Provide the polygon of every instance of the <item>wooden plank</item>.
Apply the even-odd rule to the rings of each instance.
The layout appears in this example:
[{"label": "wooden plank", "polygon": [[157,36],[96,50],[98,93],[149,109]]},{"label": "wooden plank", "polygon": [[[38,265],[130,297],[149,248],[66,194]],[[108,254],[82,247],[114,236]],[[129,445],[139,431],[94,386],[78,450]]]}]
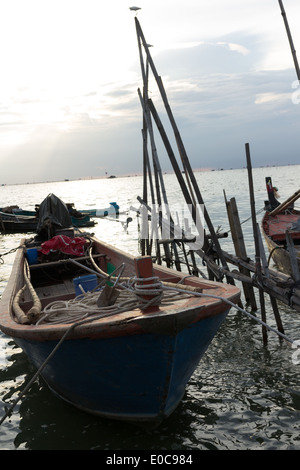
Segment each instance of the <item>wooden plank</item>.
[{"label": "wooden plank", "polygon": [[[227,212],[229,222],[235,251],[237,257],[246,261],[248,258],[244,241],[244,239],[237,207],[235,198],[231,198],[228,202],[225,195],[225,201]],[[247,284],[246,282],[242,280],[242,284],[244,292],[245,297],[247,304],[250,304],[253,311],[257,311],[257,305],[255,296],[254,291],[252,287],[252,283]],[[250,277],[250,272],[246,267],[241,266],[239,268],[242,275]]]},{"label": "wooden plank", "polygon": [[[58,265],[72,262],[72,260],[79,262],[83,261],[90,260],[90,256],[85,256],[83,257],[79,257],[66,259],[62,259],[57,261],[41,263],[30,265],[30,269],[33,270],[41,268],[52,267],[58,266]],[[107,255],[103,254],[92,254],[93,258],[105,257]]]}]

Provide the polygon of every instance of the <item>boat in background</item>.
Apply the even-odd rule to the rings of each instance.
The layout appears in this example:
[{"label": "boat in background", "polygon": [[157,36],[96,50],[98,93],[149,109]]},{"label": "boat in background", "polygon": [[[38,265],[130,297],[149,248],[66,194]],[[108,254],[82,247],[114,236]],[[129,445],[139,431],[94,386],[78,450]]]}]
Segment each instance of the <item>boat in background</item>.
[{"label": "boat in background", "polygon": [[100,218],[110,216],[118,216],[119,214],[119,205],[115,202],[109,202],[110,206],[103,209],[85,209],[81,210],[82,215],[83,214],[87,214],[91,217],[98,217]]},{"label": "boat in background", "polygon": [[[34,232],[38,231],[39,221],[41,217],[40,208],[46,201],[52,199],[52,204],[55,208],[58,199],[55,195],[49,194],[42,203],[36,206],[35,211],[22,210],[17,206],[10,206],[0,209],[0,232],[5,233],[23,233]],[[95,221],[91,219],[90,215],[87,213],[82,213],[74,208],[72,204],[66,204],[70,217],[69,226],[79,227],[92,227],[95,225]]]},{"label": "boat in background", "polygon": [[10,214],[0,211],[0,231],[2,234],[21,233],[25,233],[36,232],[37,226],[37,221],[36,217],[29,216],[19,217],[13,214]]},{"label": "boat in background", "polygon": [[[0,232],[4,234],[19,233],[23,233],[36,232],[38,223],[38,218],[34,216],[21,216],[14,214],[9,214],[0,212]],[[72,225],[76,227],[91,227],[95,226],[95,221],[91,220],[90,216],[85,215],[80,217],[71,217]]]},{"label": "boat in background", "polygon": [[300,211],[294,208],[294,203],[300,196],[300,189],[286,200],[280,204],[276,196],[277,188],[273,187],[271,178],[269,176],[266,180],[268,199],[265,203],[266,212],[262,220],[262,232],[270,254],[268,258],[272,258],[277,268],[284,273],[294,278],[298,277],[297,272],[297,266],[300,266]]},{"label": "boat in background", "polygon": [[[39,216],[39,205],[36,205],[34,211],[24,210],[14,205],[0,208],[0,232],[5,233],[22,233],[35,232],[37,228]],[[107,207],[100,209],[90,209],[76,210],[73,203],[67,203],[66,205],[71,216],[71,224],[75,227],[93,227],[96,223],[93,218],[115,217],[119,217],[119,205],[115,202],[111,202],[109,207]]]},{"label": "boat in background", "polygon": [[56,234],[45,242],[38,239],[22,240],[17,250],[11,274],[0,304],[0,329],[20,346],[38,369],[51,390],[65,401],[87,412],[104,417],[156,425],[171,414],[181,401],[187,384],[230,309],[239,301],[240,291],[236,286],[205,280],[154,264],[149,256],[135,258],[91,236],[76,236],[69,231],[69,236]]}]

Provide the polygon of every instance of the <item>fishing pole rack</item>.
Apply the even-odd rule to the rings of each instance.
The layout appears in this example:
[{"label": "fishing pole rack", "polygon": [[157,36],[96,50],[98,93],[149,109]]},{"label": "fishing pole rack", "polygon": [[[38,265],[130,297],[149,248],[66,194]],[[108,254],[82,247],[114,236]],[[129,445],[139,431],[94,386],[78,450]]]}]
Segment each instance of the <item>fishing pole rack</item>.
[{"label": "fishing pole rack", "polygon": [[[168,267],[175,267],[178,271],[187,270],[189,274],[231,284],[237,281],[241,283],[246,305],[253,312],[257,311],[257,293],[259,299],[262,322],[266,321],[265,295],[269,296],[278,331],[284,334],[284,330],[280,316],[277,300],[300,312],[300,291],[299,282],[269,267],[267,262],[259,227],[256,218],[250,151],[249,143],[245,144],[249,184],[251,213],[255,250],[255,260],[248,259],[235,198],[227,201],[225,193],[225,203],[235,252],[235,256],[221,249],[219,238],[228,237],[228,232],[220,233],[214,228],[205,205],[170,106],[162,80],[158,74],[138,19],[135,19],[143,87],[143,91],[137,89],[143,113],[142,139],[143,143],[143,196],[138,198],[141,205],[136,217],[140,217],[142,210],[146,211],[146,220],[153,222],[153,207],[167,207],[167,218],[164,218],[162,210],[155,214],[158,225],[156,235],[163,232],[163,223],[169,223],[171,237],[152,238],[154,228],[148,230],[148,236],[142,236],[140,240],[140,250],[142,255],[150,255],[157,264],[166,263]],[[191,249],[192,237],[182,232],[182,237],[176,238],[172,232],[176,215],[170,213],[164,181],[154,137],[153,121],[161,138],[180,187],[184,199],[196,228],[195,238],[200,235],[197,220],[197,212],[201,206],[203,219],[208,229],[204,231],[203,246]],[[179,157],[179,163],[155,106],[148,92],[150,69],[154,77],[174,136]],[[263,325],[262,330],[264,342],[267,343],[267,330]],[[229,269],[229,264],[239,269]],[[204,265],[208,274],[202,271]]]}]

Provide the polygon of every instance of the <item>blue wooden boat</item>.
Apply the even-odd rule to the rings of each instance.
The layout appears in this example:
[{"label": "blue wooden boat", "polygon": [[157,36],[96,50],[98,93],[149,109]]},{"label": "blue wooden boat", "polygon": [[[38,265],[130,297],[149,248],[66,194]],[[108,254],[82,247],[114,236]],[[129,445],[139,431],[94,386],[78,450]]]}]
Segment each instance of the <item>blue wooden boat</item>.
[{"label": "blue wooden boat", "polygon": [[[0,304],[0,329],[22,348],[37,368],[41,368],[41,376],[56,395],[76,407],[99,416],[156,425],[172,413],[181,400],[188,382],[231,307],[239,300],[240,290],[234,286],[187,276],[180,272],[153,264],[150,257],[133,257],[93,237],[83,239],[79,237],[69,238],[69,251],[59,250],[56,244],[58,239],[54,237],[44,242],[22,240],[17,251],[10,278]],[[50,356],[56,347],[54,355]]]},{"label": "blue wooden boat", "polygon": [[37,224],[38,222],[36,217],[32,216],[24,216],[20,217],[15,215],[16,214],[11,214],[0,211],[0,233],[21,233],[36,232]]},{"label": "blue wooden boat", "polygon": [[[115,202],[110,202],[108,207],[97,209],[88,209],[76,210],[73,208],[73,204],[66,204],[69,209],[74,225],[81,226],[80,222],[81,218],[84,222],[90,222],[90,217],[95,218],[102,218],[108,216],[114,216],[119,215],[119,205]],[[37,217],[37,210],[26,210],[22,209],[17,206],[9,206],[5,208],[0,208],[0,214],[5,215],[13,215],[21,217]],[[38,204],[36,207],[38,208]]]},{"label": "blue wooden boat", "polygon": [[[8,214],[0,211],[0,232],[5,233],[23,233],[36,232],[39,220],[37,216],[21,214]],[[95,226],[95,222],[91,219],[89,215],[86,214],[79,217],[75,217],[71,216],[71,225],[75,227],[91,227]]]},{"label": "blue wooden boat", "polygon": [[[57,218],[56,213],[58,205],[59,206],[63,207],[63,211],[67,214],[68,219],[68,226],[79,227],[92,227],[96,224],[90,217],[89,213],[83,214],[72,207],[72,204],[64,204],[59,198],[52,194],[49,194],[40,205],[36,205],[37,211],[22,210],[17,206],[11,206],[0,209],[0,232],[5,233],[20,233],[37,232],[39,229],[40,222],[42,218],[49,218],[49,214],[51,217]],[[51,206],[54,210],[52,212]]]},{"label": "blue wooden boat", "polygon": [[84,209],[80,211],[83,214],[87,214],[91,217],[97,217],[101,218],[109,216],[114,216],[119,215],[119,205],[115,202],[110,202],[108,207],[97,209]]}]

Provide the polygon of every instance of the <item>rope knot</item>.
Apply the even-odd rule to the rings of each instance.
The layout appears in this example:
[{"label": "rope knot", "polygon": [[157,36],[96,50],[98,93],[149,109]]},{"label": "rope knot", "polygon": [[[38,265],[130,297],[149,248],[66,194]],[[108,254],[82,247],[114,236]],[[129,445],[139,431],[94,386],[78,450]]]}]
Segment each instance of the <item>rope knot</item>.
[{"label": "rope knot", "polygon": [[158,277],[140,278],[134,277],[132,284],[133,291],[138,301],[140,309],[144,311],[151,306],[156,306],[160,305],[162,300],[163,294],[163,286],[161,282]]}]

